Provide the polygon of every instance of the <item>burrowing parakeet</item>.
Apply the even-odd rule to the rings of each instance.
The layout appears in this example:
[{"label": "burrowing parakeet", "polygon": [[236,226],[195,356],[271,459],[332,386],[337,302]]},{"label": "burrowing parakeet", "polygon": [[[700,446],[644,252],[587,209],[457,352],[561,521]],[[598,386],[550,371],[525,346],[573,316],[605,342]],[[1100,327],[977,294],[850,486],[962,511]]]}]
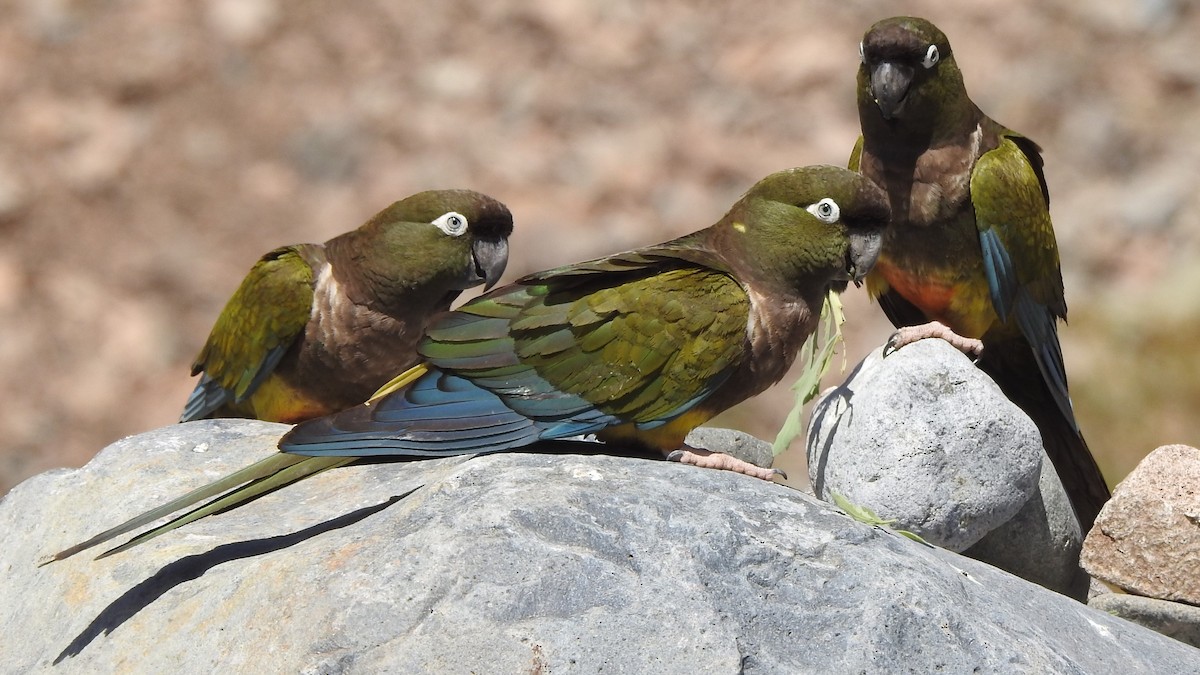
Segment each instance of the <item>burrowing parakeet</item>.
[{"label": "burrowing parakeet", "polygon": [[221,313],[191,369],[202,377],[185,405],[180,421],[229,416],[293,423],[345,409],[364,401],[393,375],[418,363],[416,346],[430,317],[448,308],[461,291],[479,284],[494,285],[506,266],[512,219],[506,206],[486,195],[467,190],[424,191],[392,204],[357,229],[338,236],[321,245],[305,244],[281,247],[264,255],[252,268]]},{"label": "burrowing parakeet", "polygon": [[128,542],[112,553],[311,474],[367,456],[383,455],[417,459],[515,450],[542,441],[592,434],[619,447],[633,445],[661,452],[678,461],[769,478],[775,473],[726,456],[684,446],[686,433],[718,413],[763,391],[785,375],[803,341],[815,329],[825,295],[863,277],[875,260],[889,215],[885,196],[870,180],[837,167],[807,167],[775,173],[756,184],[713,226],[666,243],[530,275],[492,291],[433,321],[418,350],[425,361],[396,378],[367,404],[298,425],[280,440],[280,453],[55,555],[56,561],[210,497],[224,495]]},{"label": "burrowing parakeet", "polygon": [[868,288],[899,331],[892,342],[896,346],[935,334],[978,356],[978,364],[1037,425],[1050,458],[1086,533],[1110,492],[1080,432],[1072,409],[1056,323],[1067,316],[1057,245],[1048,208],[1049,197],[1038,145],[989,118],[970,100],[947,37],[928,20],[900,16],[875,23],[863,37],[857,81],[857,104],[862,133],[850,159],[850,168],[859,171],[886,190],[892,211],[892,227],[887,231],[879,261],[867,279]]}]

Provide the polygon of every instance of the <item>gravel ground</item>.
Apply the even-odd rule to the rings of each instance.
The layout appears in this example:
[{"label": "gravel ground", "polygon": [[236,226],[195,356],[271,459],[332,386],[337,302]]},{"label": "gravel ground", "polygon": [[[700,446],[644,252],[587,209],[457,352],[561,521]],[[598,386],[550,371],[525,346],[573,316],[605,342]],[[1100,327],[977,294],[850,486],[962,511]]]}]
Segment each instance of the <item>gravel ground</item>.
[{"label": "gravel ground", "polygon": [[[258,255],[279,244],[324,240],[355,226],[391,201],[421,189],[470,186],[507,202],[518,219],[508,276],[658,241],[711,224],[755,179],[791,165],[844,162],[858,132],[852,92],[859,37],[872,22],[901,10],[930,17],[948,33],[974,99],[993,117],[1035,138],[1044,148],[1072,321],[1061,333],[1081,424],[1112,480],[1159,444],[1200,442],[1200,361],[1194,355],[1200,317],[1200,172],[1200,61],[1194,57],[1200,10],[1183,0],[975,2],[968,9],[922,0],[903,4],[846,0],[639,3],[608,0],[385,2],[182,0],[0,2],[0,352],[0,490],[53,466],[78,465],[117,437],[173,422],[191,386],[187,368],[223,304]],[[791,403],[787,383],[726,416],[724,422],[770,439]],[[847,295],[851,362],[888,337],[889,325],[859,290]]]}]

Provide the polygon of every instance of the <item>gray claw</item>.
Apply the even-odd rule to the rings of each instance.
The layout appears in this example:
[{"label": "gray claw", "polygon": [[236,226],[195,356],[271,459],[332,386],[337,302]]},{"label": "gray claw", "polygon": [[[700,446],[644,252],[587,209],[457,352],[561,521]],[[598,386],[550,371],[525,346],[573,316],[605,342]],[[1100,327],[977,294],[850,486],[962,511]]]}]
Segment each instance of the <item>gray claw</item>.
[{"label": "gray claw", "polygon": [[899,331],[893,333],[886,342],[882,351],[882,356],[885,358],[899,350],[896,344],[900,335]]}]

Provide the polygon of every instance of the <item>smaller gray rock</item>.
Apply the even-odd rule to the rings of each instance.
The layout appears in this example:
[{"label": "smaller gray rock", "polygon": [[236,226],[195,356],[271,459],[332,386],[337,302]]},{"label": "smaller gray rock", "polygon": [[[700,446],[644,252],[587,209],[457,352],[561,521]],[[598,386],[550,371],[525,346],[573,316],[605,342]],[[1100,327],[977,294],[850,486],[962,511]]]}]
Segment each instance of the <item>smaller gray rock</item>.
[{"label": "smaller gray rock", "polygon": [[974,367],[967,357],[942,340],[920,340],[884,358],[879,348],[863,360],[843,385],[825,394],[814,406],[807,445],[810,478],[817,496],[825,498],[837,491],[856,504],[869,507],[884,518],[897,520],[897,526],[914,531],[931,543],[960,552],[982,539],[986,534],[1014,517],[1037,491],[1042,456],[1040,436],[1035,424],[1002,394],[998,386]]},{"label": "smaller gray rock", "polygon": [[1116,593],[1105,593],[1094,598],[1088,602],[1091,607],[1144,626],[1162,634],[1196,647],[1200,647],[1200,608],[1192,605],[1140,596]]},{"label": "smaller gray rock", "polygon": [[1047,588],[1053,589],[1081,601],[1086,600],[1091,579],[1078,564],[1083,536],[1080,526],[1056,472],[1050,469],[1049,459],[1044,457],[1038,491],[1013,518],[990,532],[978,542],[964,551],[964,555],[989,563]]},{"label": "smaller gray rock", "polygon": [[715,452],[722,452],[764,468],[770,468],[774,459],[773,450],[770,443],[744,432],[732,429],[715,427],[697,427],[686,437],[685,443],[693,447],[706,449]]},{"label": "smaller gray rock", "polygon": [[966,357],[941,339],[919,340],[884,358],[877,349],[859,364],[844,384],[825,393],[814,406],[807,444],[810,477],[816,494],[825,500],[836,491],[855,504],[869,507],[884,519],[896,519],[895,527],[914,531],[929,542],[959,552],[1080,600],[1086,597],[1088,579],[1077,568],[1082,535],[1062,486],[1043,450],[1039,432],[1031,420],[1001,392],[998,386]]}]

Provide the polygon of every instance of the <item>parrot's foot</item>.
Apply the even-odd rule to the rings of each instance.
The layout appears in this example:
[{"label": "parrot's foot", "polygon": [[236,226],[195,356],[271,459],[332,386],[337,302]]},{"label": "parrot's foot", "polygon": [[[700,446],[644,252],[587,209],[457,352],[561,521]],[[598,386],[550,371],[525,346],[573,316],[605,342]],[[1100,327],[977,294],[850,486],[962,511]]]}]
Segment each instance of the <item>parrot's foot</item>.
[{"label": "parrot's foot", "polygon": [[977,359],[982,353],[983,345],[982,340],[961,336],[947,326],[937,321],[933,321],[922,325],[902,327],[892,334],[884,348],[883,353],[885,357],[907,345],[920,340],[930,338],[938,338],[947,342],[965,354]]},{"label": "parrot's foot", "polygon": [[699,448],[693,448],[686,445],[666,455],[666,459],[700,467],[731,471],[770,481],[776,476],[787,479],[786,473],[780,469],[768,468],[763,468],[724,453],[718,453]]}]

